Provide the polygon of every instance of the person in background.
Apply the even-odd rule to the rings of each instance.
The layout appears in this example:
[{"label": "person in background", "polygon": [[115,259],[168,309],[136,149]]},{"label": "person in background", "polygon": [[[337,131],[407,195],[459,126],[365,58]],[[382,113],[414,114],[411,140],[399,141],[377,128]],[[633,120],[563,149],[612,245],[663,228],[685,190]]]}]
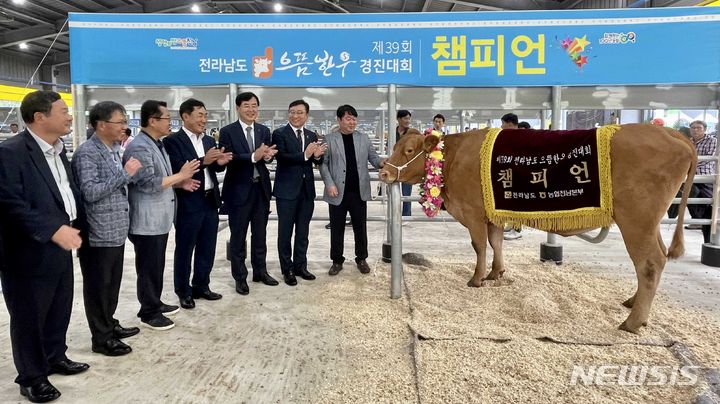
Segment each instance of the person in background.
[{"label": "person in background", "polygon": [[19,132],[19,128],[18,124],[14,123],[13,123],[11,124],[10,125],[10,134],[13,135],[17,135]]},{"label": "person in background", "polygon": [[83,294],[85,311],[91,333],[92,351],[109,356],[118,356],[130,353],[132,348],[120,340],[140,333],[137,327],[124,328],[114,316],[117,306],[123,271],[125,243],[128,235],[129,223],[127,184],[142,166],[136,158],[131,158],[122,166],[120,154],[120,142],[124,139],[127,126],[126,112],[123,106],[110,100],[96,104],[90,111],[89,120],[94,130],[94,136],[82,143],[74,153],[71,166],[82,195],[82,203],[87,216],[87,238],[78,252],[83,278]]},{"label": "person in background", "polygon": [[26,95],[21,102],[20,112],[27,127],[23,132],[0,143],[0,240],[3,259],[0,263],[0,279],[3,295],[9,315],[9,328],[14,363],[18,374],[15,381],[20,387],[20,394],[32,402],[47,402],[57,399],[62,394],[47,380],[50,374],[72,375],[86,371],[90,365],[72,361],[67,357],[66,335],[72,310],[73,290],[73,267],[72,250],[81,247],[83,241],[80,232],[84,221],[80,194],[75,182],[61,137],[71,132],[72,120],[68,107],[58,93],[50,91],[35,91]]},{"label": "person in background", "polygon": [[138,313],[142,325],[155,330],[167,330],[175,326],[174,322],[165,316],[179,312],[179,306],[165,304],[161,301],[167,242],[175,214],[175,193],[172,187],[181,186],[187,191],[196,191],[200,185],[198,181],[191,178],[199,169],[199,161],[195,160],[184,163],[178,173],[174,174],[168,154],[160,139],[170,133],[170,116],[165,101],[146,100],[141,107],[141,131],[130,144],[123,155],[123,165],[133,158],[141,162],[142,167],[132,178],[128,187],[128,195],[130,210],[130,220],[129,239],[134,244],[137,279],[137,294],[141,307]]},{"label": "person in background", "polygon": [[[208,115],[204,103],[194,98],[189,98],[180,105],[179,112],[183,125],[179,131],[165,138],[163,142],[171,163],[173,172],[178,173],[187,161],[199,161],[200,169],[192,178],[200,183],[197,191],[176,190],[177,204],[177,212],[175,220],[174,289],[182,308],[192,310],[195,306],[194,299],[219,300],[223,296],[212,291],[209,286],[211,273],[215,259],[217,235],[219,222],[220,192],[216,173],[224,171],[226,166],[232,158],[232,154],[217,148],[213,138],[204,134]],[[191,271],[193,273],[192,286],[190,280]]]},{"label": "person in background", "polygon": [[[519,120],[517,115],[513,113],[507,113],[501,117],[501,129],[518,129]],[[518,239],[522,237],[521,228],[517,230],[514,228],[506,225],[504,231],[504,240],[514,240]]]},{"label": "person in background", "polygon": [[526,121],[522,121],[518,123],[518,129],[532,129],[531,125],[527,122]]},{"label": "person in background", "polygon": [[[698,120],[691,122],[690,127],[692,137],[692,141],[695,146],[698,156],[715,156],[717,152],[717,138],[706,134],[707,124],[703,121]],[[710,219],[712,216],[712,204],[704,205],[699,205],[695,204],[688,207],[691,217],[695,218]],[[706,198],[713,198],[713,184],[708,183],[706,184],[695,183],[690,193],[691,197]],[[699,161],[696,170],[696,175],[716,175],[716,161]],[[710,243],[710,237],[711,225],[702,225],[702,231],[705,243]]]},{"label": "person in background", "polygon": [[[410,127],[411,121],[411,112],[407,110],[398,110],[396,116],[398,124],[396,128],[396,134],[395,141],[397,142],[401,136],[405,135]],[[410,196],[412,193],[412,184],[406,183],[402,183],[401,188],[402,196]],[[402,216],[411,216],[411,202],[402,202]]]},{"label": "person in background", "polygon": [[651,120],[650,124],[653,125],[660,126],[664,126],[665,124],[664,120],[661,118],[655,118]]},{"label": "person in background", "polygon": [[330,256],[333,262],[328,275],[336,275],[342,270],[345,259],[343,255],[344,249],[345,217],[349,213],[351,218],[355,244],[355,259],[357,267],[362,274],[370,273],[370,268],[366,261],[368,254],[367,227],[367,202],[371,197],[368,163],[377,168],[381,168],[383,163],[367,135],[356,131],[357,119],[358,114],[354,107],[346,104],[339,107],[336,112],[339,128],[327,135],[327,149],[320,171],[325,186],[323,199],[329,204],[331,229],[331,243]]},{"label": "person in background", "polygon": [[444,127],[445,123],[445,119],[444,115],[437,113],[433,118],[433,127],[432,129],[440,132],[443,134],[447,134]]}]

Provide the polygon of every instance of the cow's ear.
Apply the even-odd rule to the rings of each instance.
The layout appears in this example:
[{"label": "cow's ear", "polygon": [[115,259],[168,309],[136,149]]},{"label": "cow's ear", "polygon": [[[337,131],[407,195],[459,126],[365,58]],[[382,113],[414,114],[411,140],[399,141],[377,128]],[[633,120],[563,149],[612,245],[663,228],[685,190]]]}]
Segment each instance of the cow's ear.
[{"label": "cow's ear", "polygon": [[437,136],[433,135],[427,135],[429,136],[425,136],[424,143],[424,149],[426,153],[430,153],[437,145],[441,139]]}]

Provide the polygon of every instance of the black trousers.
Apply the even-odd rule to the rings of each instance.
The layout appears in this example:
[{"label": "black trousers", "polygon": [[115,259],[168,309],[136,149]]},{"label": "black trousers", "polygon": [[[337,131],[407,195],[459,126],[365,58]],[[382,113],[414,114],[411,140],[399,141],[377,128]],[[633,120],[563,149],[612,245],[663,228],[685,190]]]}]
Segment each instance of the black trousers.
[{"label": "black trousers", "polygon": [[15,382],[22,386],[29,386],[38,382],[47,380],[49,365],[66,359],[66,334],[71,314],[73,295],[73,272],[71,255],[68,251],[66,262],[56,263],[65,267],[59,274],[35,277],[24,277],[8,271],[0,272],[3,294],[10,316],[10,332],[14,364],[18,373]]},{"label": "black trousers", "polygon": [[233,278],[237,281],[247,279],[248,271],[245,262],[247,256],[246,245],[247,228],[251,227],[251,263],[253,270],[253,275],[257,276],[266,273],[266,258],[267,254],[266,235],[266,229],[269,213],[269,201],[264,194],[260,183],[254,183],[245,204],[229,207],[228,216],[229,225],[231,232],[230,240],[231,256],[231,267]]},{"label": "black trousers", "polygon": [[[301,269],[307,269],[307,251],[309,243],[309,228],[314,209],[314,199],[303,186],[302,190],[296,199],[286,199],[276,198],[276,202],[278,217],[278,251],[280,264],[283,274]],[[295,231],[294,248],[291,248],[291,242],[293,231],[293,227]]]},{"label": "black trousers", "polygon": [[[711,219],[712,217],[712,205],[690,205],[687,207],[692,218]],[[709,198],[713,197],[713,184],[693,184],[689,197]],[[702,234],[703,232],[704,243],[709,243],[711,236],[711,225],[702,225]]]},{"label": "black trousers", "polygon": [[331,230],[331,244],[330,257],[334,263],[341,263],[345,261],[344,250],[345,219],[348,212],[350,215],[354,235],[355,247],[355,258],[356,262],[368,258],[368,247],[366,221],[367,221],[367,202],[362,200],[358,192],[348,192],[346,189],[342,201],[339,205],[329,205],[329,210]]},{"label": "black trousers", "polygon": [[83,279],[83,292],[85,311],[92,337],[92,345],[97,347],[113,337],[113,328],[120,323],[114,317],[118,302],[119,291],[122,279],[124,256],[124,245],[113,247],[99,247],[83,246],[79,251],[79,257]]},{"label": "black trousers", "polygon": [[141,235],[129,234],[129,239],[133,243],[135,252],[135,262],[137,277],[137,296],[140,303],[141,307],[137,315],[143,321],[147,321],[161,314],[161,297],[163,286],[163,280],[168,234],[156,235]]},{"label": "black trousers", "polygon": [[[214,200],[206,196],[204,205],[201,210],[190,212],[178,211],[175,223],[176,230],[175,234],[174,271],[174,289],[177,296],[182,298],[191,296],[193,291],[202,292],[209,290],[210,275],[214,262],[216,249],[217,231],[219,222],[217,209]],[[191,286],[190,273],[194,267]],[[194,252],[194,265],[192,266]]]}]

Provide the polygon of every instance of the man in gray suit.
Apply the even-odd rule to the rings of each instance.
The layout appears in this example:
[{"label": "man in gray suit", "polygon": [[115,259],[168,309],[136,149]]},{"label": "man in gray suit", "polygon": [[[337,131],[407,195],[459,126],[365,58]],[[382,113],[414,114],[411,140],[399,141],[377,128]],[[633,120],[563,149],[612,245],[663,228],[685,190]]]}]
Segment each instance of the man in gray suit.
[{"label": "man in gray suit", "polygon": [[155,330],[166,330],[175,326],[164,314],[175,314],[180,307],[163,304],[161,300],[166,247],[175,212],[175,194],[172,186],[180,186],[187,191],[194,191],[199,188],[200,182],[191,178],[199,169],[199,160],[189,161],[182,166],[178,173],[172,174],[171,163],[160,139],[170,133],[170,115],[165,102],[149,100],[141,105],[141,131],[130,144],[123,155],[123,165],[133,157],[139,161],[142,167],[131,180],[128,189],[128,196],[130,208],[130,220],[129,239],[134,244],[137,279],[137,294],[141,306],[138,316],[141,320],[141,324]]},{"label": "man in gray suit", "polygon": [[320,168],[321,175],[325,186],[323,198],[329,205],[331,232],[331,248],[330,255],[333,262],[329,275],[337,275],[343,268],[343,263],[345,259],[343,255],[344,245],[345,218],[349,211],[351,219],[355,243],[355,261],[361,273],[366,274],[370,272],[370,268],[366,261],[368,255],[366,222],[367,218],[367,202],[371,195],[368,162],[375,168],[383,167],[383,163],[366,134],[355,131],[358,114],[354,107],[347,105],[341,105],[336,112],[339,128],[326,136],[327,148],[324,161]]},{"label": "man in gray suit", "polygon": [[82,203],[87,216],[87,238],[78,252],[83,278],[83,293],[85,310],[92,337],[92,351],[109,356],[119,356],[131,353],[131,347],[119,340],[139,333],[138,327],[123,328],[114,317],[117,306],[123,270],[125,242],[128,234],[129,222],[127,186],[131,178],[142,167],[137,159],[130,157],[123,167],[120,156],[120,143],[124,138],[128,122],[124,106],[111,101],[97,103],[90,111],[89,119],[95,134],[76,149],[72,161],[72,168],[82,195]]}]

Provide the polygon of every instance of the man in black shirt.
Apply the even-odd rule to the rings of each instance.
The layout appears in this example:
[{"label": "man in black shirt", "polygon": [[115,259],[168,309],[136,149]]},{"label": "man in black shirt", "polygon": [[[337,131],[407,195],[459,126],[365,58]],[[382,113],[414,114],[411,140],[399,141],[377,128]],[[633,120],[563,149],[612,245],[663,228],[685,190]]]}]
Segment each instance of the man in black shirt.
[{"label": "man in black shirt", "polygon": [[345,217],[349,211],[351,218],[355,242],[355,258],[357,266],[361,273],[370,273],[370,268],[366,261],[368,256],[366,220],[367,216],[367,201],[371,195],[368,162],[376,168],[382,167],[383,163],[377,152],[372,145],[368,136],[355,130],[357,122],[357,112],[351,105],[342,105],[337,110],[338,129],[326,135],[327,149],[323,163],[320,168],[325,187],[323,199],[329,204],[331,231],[331,248],[330,255],[333,262],[329,275],[336,275],[342,268],[345,259],[343,255],[344,245]]}]

